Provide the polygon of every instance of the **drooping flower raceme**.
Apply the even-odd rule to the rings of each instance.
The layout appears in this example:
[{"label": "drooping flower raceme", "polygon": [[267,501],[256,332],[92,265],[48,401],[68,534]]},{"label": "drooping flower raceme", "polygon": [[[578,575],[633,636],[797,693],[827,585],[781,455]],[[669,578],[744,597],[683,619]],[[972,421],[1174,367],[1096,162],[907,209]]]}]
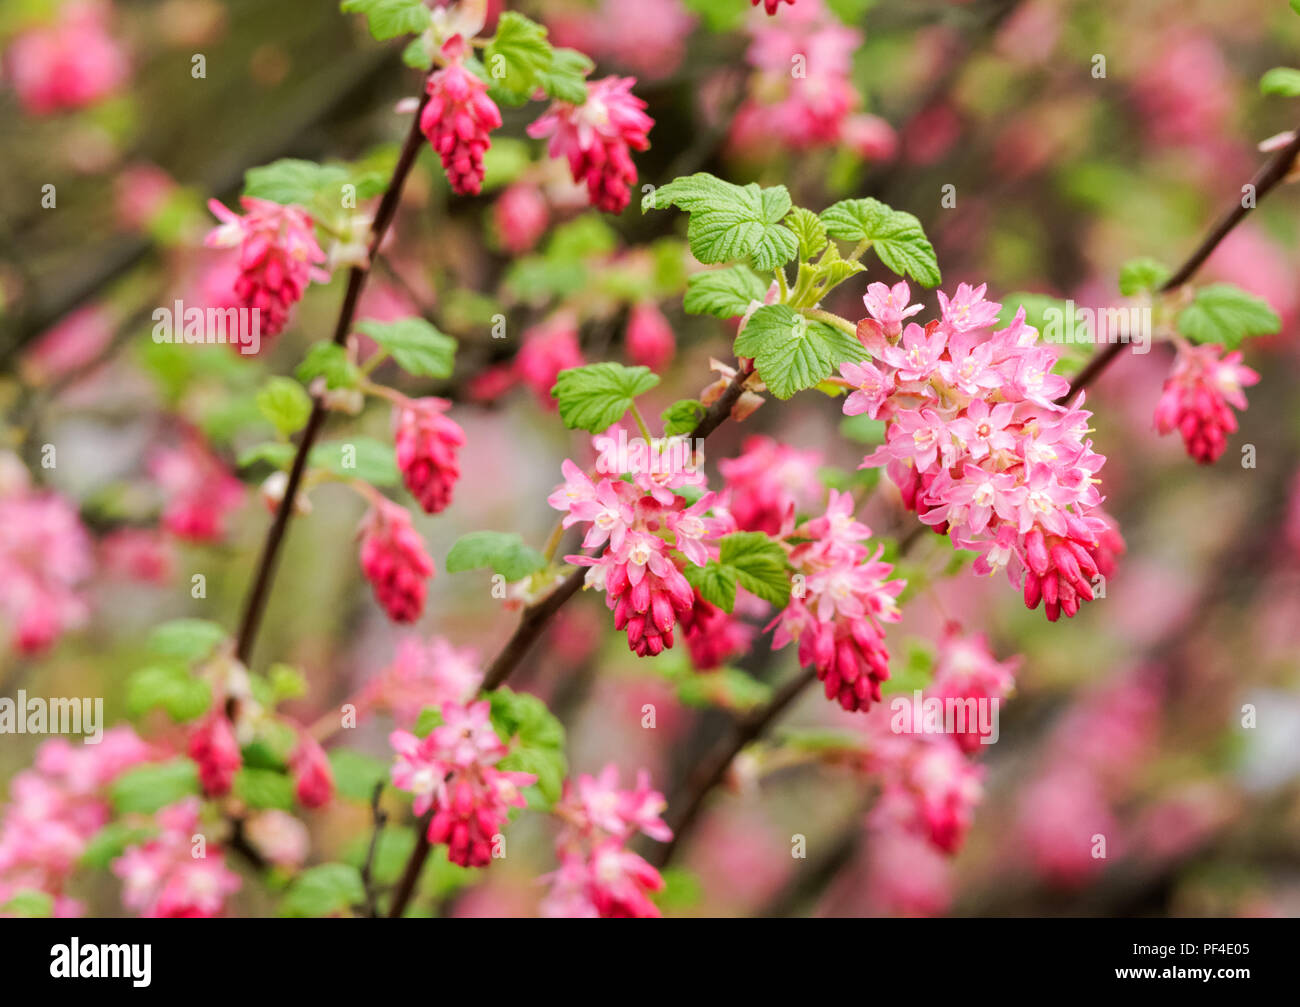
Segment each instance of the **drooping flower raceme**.
[{"label": "drooping flower raceme", "polygon": [[417,399],[407,399],[403,405],[394,408],[393,418],[395,430],[396,460],[407,487],[426,513],[434,514],[443,510],[451,501],[453,488],[461,473],[457,452],[466,443],[463,429],[445,414],[452,404],[448,400],[434,397],[424,397]]},{"label": "drooping flower raceme", "polygon": [[239,248],[238,273],[234,282],[234,300],[245,309],[258,309],[261,338],[269,339],[281,333],[286,326],[291,308],[301,299],[310,282],[328,282],[329,274],[319,266],[328,258],[315,238],[312,218],[300,207],[284,205],[245,195],[239,201],[245,212],[242,216],[233,212],[216,200],[209,200],[208,207],[221,223],[208,234],[205,242],[209,247]]},{"label": "drooping flower raceme", "polygon": [[432,810],[427,833],[430,842],[448,845],[448,859],[463,866],[485,866],[491,861],[496,837],[512,809],[526,805],[521,789],[536,782],[534,774],[497,769],[497,764],[510,753],[490,722],[490,705],[486,700],[464,705],[448,702],[441,707],[443,722],[422,739],[404,730],[393,731],[389,740],[396,754],[392,775],[393,785],[414,795],[413,809],[418,816]]},{"label": "drooping flower raceme", "polygon": [[428,706],[440,707],[447,702],[465,703],[478,691],[484,677],[478,654],[473,648],[457,648],[441,637],[434,637],[427,642],[415,636],[407,636],[400,641],[394,659],[379,675],[367,683],[357,704],[367,711],[377,708],[387,709],[399,726],[408,727],[414,724],[421,710]]},{"label": "drooping flower raceme", "polygon": [[672,832],[660,817],[667,806],[664,796],[651,788],[648,771],[639,771],[635,789],[623,790],[618,787],[618,768],[610,763],[596,778],[586,774],[565,781],[563,796],[554,813],[565,825],[555,844],[560,867],[548,877],[552,887],[541,907],[544,917],[653,918],[661,914],[648,895],[663,888],[664,881],[655,868],[638,855],[626,849],[624,844],[638,832],[663,843],[672,838]]},{"label": "drooping flower raceme", "polygon": [[206,841],[202,856],[195,856],[194,837],[202,834],[199,819],[200,801],[192,796],[157,812],[158,835],[142,844],[129,846],[112,864],[113,871],[123,882],[123,904],[146,918],[211,918],[222,912],[227,897],[239,889],[241,882],[239,876],[227,868],[220,848]]},{"label": "drooping flower raceme", "polygon": [[422,613],[427,591],[427,580],[434,575],[434,565],[425,548],[423,540],[412,525],[409,513],[399,505],[383,499],[376,502],[363,521],[361,531],[360,561],[363,573],[371,583],[376,599],[394,622],[413,622]]},{"label": "drooping flower raceme", "polygon": [[244,486],[208,447],[198,434],[193,434],[176,446],[158,446],[148,458],[148,470],[164,494],[161,522],[164,529],[179,538],[195,542],[215,542],[225,535],[228,515],[242,505],[245,495]]},{"label": "drooping flower raceme", "polygon": [[500,127],[502,122],[498,108],[487,94],[487,85],[463,64],[469,47],[462,36],[456,34],[443,45],[442,54],[448,65],[431,74],[426,85],[429,97],[420,118],[420,128],[440,157],[453,191],[463,195],[476,195],[480,192],[484,175],[483,155],[490,145],[489,132]]},{"label": "drooping flower raceme", "polygon": [[740,529],[778,535],[787,524],[793,525],[796,508],[810,508],[820,501],[821,489],[817,473],[822,464],[820,452],[800,450],[780,443],[769,437],[756,435],[746,439],[740,457],[719,460],[719,469],[724,479],[731,513]]},{"label": "drooping flower raceme", "polygon": [[123,49],[108,31],[109,5],[101,0],[74,0],[61,4],[55,24],[31,28],[17,36],[5,53],[5,63],[16,92],[25,109],[33,115],[43,115],[88,105],[116,91],[128,77],[129,65]]},{"label": "drooping flower raceme", "polygon": [[1233,407],[1240,410],[1248,407],[1243,389],[1260,381],[1259,373],[1241,363],[1242,353],[1235,351],[1222,355],[1222,348],[1214,345],[1182,345],[1178,349],[1172,373],[1166,381],[1154,415],[1155,426],[1162,435],[1177,430],[1182,437],[1189,455],[1200,464],[1212,464],[1223,454],[1227,444],[1227,436],[1239,429]]},{"label": "drooping flower raceme", "polygon": [[854,519],[852,495],[831,490],[826,514],[791,530],[796,538],[807,539],[790,550],[790,562],[798,576],[789,603],[774,620],[774,650],[796,641],[800,665],[814,668],[827,696],[849,711],[863,710],[881,699],[880,684],[889,678],[888,655],[880,622],[893,622],[902,617],[895,601],[905,586],[903,579],[888,580],[893,565],[881,561],[882,545],[873,552],[863,543],[872,536],[870,528]]},{"label": "drooping flower raceme", "polygon": [[630,201],[630,187],[636,182],[637,173],[628,150],[645,150],[649,147],[648,134],[654,122],[644,111],[646,103],[631,93],[635,78],[610,77],[587,82],[587,100],[579,106],[556,100],[544,115],[528,127],[528,134],[535,138],[550,137],[550,157],[566,157],[574,180],[587,186],[591,204],[604,212],[621,213]]},{"label": "drooping flower raceme", "polygon": [[908,507],[937,531],[949,534],[958,547],[979,552],[973,568],[986,575],[1004,567],[1030,609],[1043,602],[1048,619],[1075,615],[1081,602],[1094,599],[1093,580],[1110,572],[1110,559],[1123,545],[1102,510],[1096,475],[1105,459],[1092,450],[1082,392],[1068,407],[1056,403],[1070,388],[1052,369],[1060,350],[1040,342],[1022,307],[1008,326],[993,332],[1001,305],[985,300],[985,288],[961,284],[951,299],[940,293],[941,317],[923,326],[905,320],[915,313],[905,281],[891,288],[873,283],[864,299],[870,317],[859,322],[858,333],[873,361],[842,364],[840,373],[852,389],[843,411],[886,421],[885,443],[863,461],[863,467],[884,466]]}]

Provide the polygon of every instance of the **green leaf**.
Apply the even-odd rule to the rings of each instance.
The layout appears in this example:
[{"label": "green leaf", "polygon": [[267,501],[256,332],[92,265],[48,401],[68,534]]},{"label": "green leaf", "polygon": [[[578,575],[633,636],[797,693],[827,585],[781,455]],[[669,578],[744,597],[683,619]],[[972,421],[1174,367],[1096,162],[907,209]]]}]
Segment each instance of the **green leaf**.
[{"label": "green leaf", "polygon": [[599,214],[593,212],[584,214],[557,227],[547,243],[545,253],[546,259],[570,264],[574,262],[605,256],[614,251],[619,242],[618,235]]},{"label": "green leaf", "polygon": [[277,662],[268,669],[267,674],[274,704],[287,699],[301,698],[307,694],[307,682],[301,671],[294,667],[285,663]]},{"label": "green leaf", "polygon": [[265,809],[291,810],[294,803],[294,783],[290,777],[273,769],[244,766],[236,774],[233,784],[233,793],[251,807]]},{"label": "green leaf", "polygon": [[791,260],[798,251],[798,237],[781,222],[791,208],[789,193],[784,186],[762,189],[755,182],[742,187],[723,181],[707,172],[681,177],[645,195],[641,210],[662,209],[674,205],[689,213],[688,240],[693,255],[702,263],[715,264],[748,258],[757,270],[771,270]]},{"label": "green leaf", "polygon": [[53,915],[54,899],[49,893],[35,889],[19,889],[9,900],[0,905],[0,916],[16,918],[49,918]]},{"label": "green leaf", "polygon": [[548,97],[567,102],[574,105],[585,104],[587,93],[586,77],[594,68],[594,62],[582,52],[567,48],[555,48],[552,53],[552,60],[548,69],[541,74],[541,87]]},{"label": "green leaf", "polygon": [[429,28],[432,22],[430,9],[420,0],[342,0],[340,11],[347,13],[363,13],[367,16],[369,30],[373,38],[383,41],[405,34],[419,34]]},{"label": "green leaf", "polygon": [[519,534],[491,531],[475,531],[461,536],[453,545],[447,556],[446,568],[449,573],[456,573],[477,569],[489,568],[511,582],[518,581],[545,567],[546,561],[540,553],[525,544]]},{"label": "green leaf", "polygon": [[872,198],[841,200],[822,212],[821,217],[829,235],[838,239],[855,242],[869,241],[881,261],[896,274],[911,277],[924,286],[935,287],[942,281],[934,249],[915,215],[895,210]]},{"label": "green leaf", "polygon": [[402,369],[416,377],[450,378],[453,370],[457,341],[441,332],[426,320],[415,317],[392,322],[362,321],[355,327],[391,354]]},{"label": "green leaf", "polygon": [[225,629],[217,623],[202,619],[184,618],[161,623],[151,631],[148,641],[148,647],[153,653],[187,662],[193,662],[208,656],[227,635]]},{"label": "green leaf", "polygon": [[865,360],[867,355],[859,340],[835,327],[807,318],[783,304],[761,307],[749,318],[734,345],[736,356],[753,358],[761,379],[778,398],[787,399],[797,392],[815,386],[833,373],[841,362]]},{"label": "green leaf", "polygon": [[284,158],[263,166],[249,168],[245,173],[244,195],[286,205],[294,204],[306,207],[313,205],[322,194],[335,197],[335,202],[341,202],[342,186],[351,181],[349,170],[341,165],[325,165],[302,159]]},{"label": "green leaf", "polygon": [[389,764],[383,760],[349,749],[331,749],[328,754],[337,792],[352,800],[370,802],[376,784],[387,781],[389,774]]},{"label": "green leaf", "polygon": [[287,377],[274,376],[257,392],[256,401],[260,412],[282,435],[287,436],[297,432],[306,424],[312,408],[311,399],[299,382]]},{"label": "green leaf", "polygon": [[752,302],[762,302],[767,293],[767,287],[762,280],[747,267],[741,264],[730,267],[698,273],[688,277],[683,309],[690,314],[706,314],[725,319],[742,316],[748,311]]},{"label": "green leaf", "polygon": [[786,225],[796,234],[799,244],[799,256],[802,261],[810,260],[821,252],[828,245],[827,228],[818,216],[811,211],[801,207],[794,207],[785,219]]},{"label": "green leaf", "polygon": [[740,585],[752,594],[779,607],[787,605],[790,595],[787,557],[780,545],[761,532],[736,532],[723,537],[720,544],[719,564],[734,570]]},{"label": "green leaf", "polygon": [[119,821],[106,824],[93,835],[84,849],[78,861],[81,866],[96,869],[107,870],[113,861],[122,855],[128,846],[140,844],[152,837],[156,831],[150,828],[133,826]]},{"label": "green leaf", "polygon": [[483,156],[484,170],[483,191],[490,192],[508,185],[516,180],[532,162],[532,151],[528,144],[520,140],[508,137],[503,137],[494,140]]},{"label": "green leaf", "polygon": [[[387,886],[395,884],[400,878],[416,844],[416,830],[410,826],[387,826],[380,831],[375,843],[374,857],[371,866],[372,880],[376,885]],[[345,854],[345,861],[360,870],[369,855],[371,836],[366,834],[354,837],[348,844]]]},{"label": "green leaf", "polygon": [[770,700],[773,689],[767,684],[759,681],[739,668],[727,666],[704,673],[687,673],[676,680],[678,698],[685,704],[696,707],[717,707],[738,712],[744,712],[755,709]]},{"label": "green leaf", "polygon": [[304,361],[300,364],[295,373],[298,379],[305,384],[309,384],[314,378],[323,377],[329,390],[357,388],[359,386],[360,374],[356,366],[349,360],[345,348],[332,343],[325,342],[313,344],[309,349]]},{"label": "green leaf", "polygon": [[185,797],[200,794],[197,766],[187,758],[179,758],[165,763],[140,765],[128,770],[112,783],[109,790],[110,801],[117,814],[137,813],[150,814]]},{"label": "green leaf", "polygon": [[[543,799],[542,806],[552,804],[560,798],[563,780],[567,772],[567,761],[564,754],[565,730],[541,699],[526,693],[517,693],[504,686],[487,695],[491,705],[491,721],[500,738],[513,746],[511,753],[498,764],[504,769],[532,773],[538,777],[536,788]],[[538,802],[530,800],[530,806],[537,806]]]},{"label": "green leaf", "polygon": [[326,469],[343,478],[361,480],[375,486],[388,487],[399,485],[400,477],[392,446],[369,437],[353,437],[344,440],[324,442],[313,448],[309,456],[309,461],[312,466]]},{"label": "green leaf", "polygon": [[1245,337],[1276,333],[1282,324],[1280,318],[1265,301],[1231,284],[1221,283],[1203,287],[1197,290],[1192,303],[1182,310],[1177,319],[1178,331],[1193,342],[1219,344],[1230,350],[1237,348]]},{"label": "green leaf", "polygon": [[701,595],[705,600],[729,613],[734,609],[738,575],[732,568],[721,566],[717,560],[711,560],[703,567],[688,565],[683,569],[686,579]]},{"label": "green leaf", "polygon": [[280,906],[281,915],[289,917],[323,917],[346,912],[353,906],[362,904],[365,899],[364,887],[359,870],[355,867],[342,863],[326,863],[306,869],[292,882]]},{"label": "green leaf", "polygon": [[430,733],[445,722],[440,708],[436,706],[425,706],[420,712],[412,729],[412,733],[421,738],[427,737]]},{"label": "green leaf", "polygon": [[907,642],[904,658],[892,672],[891,677],[882,687],[882,694],[907,694],[919,689],[925,689],[932,680],[935,661],[935,654],[926,641],[912,639]]},{"label": "green leaf", "polygon": [[553,62],[552,48],[547,39],[546,28],[513,11],[505,11],[500,17],[495,35],[484,51],[484,63],[490,79],[509,104],[521,104],[529,99],[534,91],[542,85],[544,73],[551,69]]},{"label": "green leaf", "polygon": [[410,41],[404,48],[402,54],[402,62],[410,68],[428,71],[433,67],[433,56],[426,36],[420,35]]},{"label": "green leaf", "polygon": [[292,463],[296,450],[292,444],[281,442],[264,442],[248,448],[241,452],[237,459],[237,467],[242,468],[248,467],[260,462],[265,462],[276,468],[288,468]]},{"label": "green leaf", "polygon": [[707,406],[695,399],[684,399],[671,404],[661,415],[665,436],[678,436],[692,433],[707,412]]},{"label": "green leaf", "polygon": [[155,708],[162,708],[174,721],[181,723],[196,719],[204,714],[211,706],[212,698],[210,686],[205,680],[193,676],[183,663],[148,666],[133,672],[128,678],[126,688],[126,708],[129,716],[137,717]]},{"label": "green leaf", "polygon": [[1155,291],[1168,280],[1171,274],[1169,269],[1161,263],[1151,258],[1137,258],[1124,263],[1121,267],[1118,281],[1120,292],[1123,296],[1132,296],[1143,291]]},{"label": "green leaf", "polygon": [[644,366],[628,367],[611,361],[560,371],[551,393],[558,402],[561,419],[569,429],[581,429],[600,434],[622,418],[631,407],[636,397],[659,384],[660,378]]},{"label": "green leaf", "polygon": [[1267,95],[1277,95],[1287,97],[1295,97],[1300,96],[1300,70],[1287,67],[1275,67],[1266,72],[1260,79],[1260,92]]}]

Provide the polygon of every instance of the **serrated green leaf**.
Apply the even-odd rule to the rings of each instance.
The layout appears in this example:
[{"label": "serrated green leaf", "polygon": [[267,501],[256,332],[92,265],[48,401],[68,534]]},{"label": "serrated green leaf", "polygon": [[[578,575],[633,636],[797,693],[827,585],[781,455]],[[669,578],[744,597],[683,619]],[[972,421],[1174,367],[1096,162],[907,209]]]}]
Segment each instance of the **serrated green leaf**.
[{"label": "serrated green leaf", "polygon": [[433,67],[433,55],[424,35],[420,35],[410,41],[403,49],[402,58],[404,64],[411,68],[428,71]]},{"label": "serrated green leaf", "polygon": [[568,765],[564,756],[565,730],[541,699],[526,693],[517,693],[503,686],[488,695],[491,706],[491,721],[499,737],[512,747],[510,755],[499,764],[505,769],[531,773],[538,777],[536,787],[542,799],[541,803],[530,801],[530,807],[537,803],[544,807],[558,800]]},{"label": "serrated green leaf", "polygon": [[561,371],[550,394],[558,401],[561,419],[569,429],[583,429],[593,433],[601,433],[622,418],[632,406],[635,398],[659,384],[660,378],[644,366],[628,367],[611,361]]},{"label": "serrated green leaf", "polygon": [[204,619],[183,618],[168,621],[158,625],[151,631],[148,641],[148,647],[153,653],[187,662],[193,662],[208,656],[212,651],[227,635],[225,629],[217,623]]},{"label": "serrated green leaf", "polygon": [[824,250],[828,243],[827,230],[825,225],[815,213],[802,207],[794,207],[785,219],[785,224],[796,234],[799,244],[799,258],[807,262]]},{"label": "serrated green leaf", "polygon": [[391,355],[396,362],[408,373],[420,377],[447,378],[453,373],[457,340],[444,334],[423,318],[412,317],[390,322],[367,320],[357,323],[357,330],[368,336]]},{"label": "serrated green leaf", "polygon": [[519,534],[491,531],[478,531],[465,534],[454,543],[447,556],[446,569],[451,574],[477,569],[489,568],[511,582],[518,581],[545,567],[545,558],[538,552],[525,544]]},{"label": "serrated green leaf", "polygon": [[418,34],[429,28],[432,22],[430,10],[422,0],[342,0],[340,10],[345,13],[362,13],[367,17],[369,30],[373,38],[383,41],[405,34]]},{"label": "serrated green leaf", "polygon": [[1276,67],[1269,70],[1261,77],[1259,86],[1261,93],[1268,95],[1275,95],[1287,97],[1295,97],[1300,96],[1300,70],[1287,67]]},{"label": "serrated green leaf", "polygon": [[257,393],[256,401],[259,411],[284,437],[293,434],[305,425],[312,409],[311,399],[299,382],[287,377],[274,376]]},{"label": "serrated green leaf", "polygon": [[717,560],[711,560],[703,567],[688,565],[684,568],[684,574],[687,580],[700,594],[705,600],[726,612],[731,613],[734,607],[737,583],[737,573],[728,567],[724,567]]},{"label": "serrated green leaf", "polygon": [[698,173],[679,178],[645,195],[641,210],[666,208],[674,204],[690,214],[687,234],[692,253],[701,263],[714,264],[749,259],[759,271],[771,270],[791,260],[798,252],[798,240],[794,232],[780,222],[789,211],[791,204],[788,192],[783,185],[762,190],[755,182],[742,187],[723,181],[708,173]]},{"label": "serrated green leaf", "polygon": [[297,378],[304,384],[310,384],[313,379],[323,376],[327,388],[331,390],[355,388],[359,386],[360,378],[359,370],[348,358],[346,350],[341,346],[329,342],[315,343],[310,347],[306,356],[295,372]]},{"label": "serrated green leaf", "polygon": [[796,313],[788,305],[769,305],[760,308],[749,318],[734,345],[736,356],[753,358],[760,377],[777,398],[788,399],[798,391],[813,387],[833,373],[842,362],[864,360],[868,356],[858,340],[837,328]]},{"label": "serrated green leaf", "polygon": [[541,75],[541,85],[545,94],[549,97],[575,105],[585,104],[587,94],[586,76],[594,69],[594,62],[582,52],[568,48],[554,48],[550,65]]},{"label": "serrated green leaf", "polygon": [[347,168],[336,164],[327,165],[301,159],[284,158],[266,165],[249,168],[245,173],[244,195],[286,205],[311,206],[322,193],[341,194],[342,186],[351,180]]},{"label": "serrated green leaf", "polygon": [[842,200],[822,212],[821,217],[829,235],[838,239],[855,242],[870,241],[873,249],[884,264],[898,275],[911,277],[924,286],[935,287],[942,281],[934,250],[918,219],[912,214],[895,210],[872,198]]},{"label": "serrated green leaf", "polygon": [[543,74],[552,68],[553,52],[544,27],[514,11],[506,11],[500,15],[496,33],[484,51],[484,64],[491,82],[504,99],[511,104],[523,104],[543,83]]},{"label": "serrated green leaf", "polygon": [[1169,269],[1161,263],[1151,258],[1137,258],[1124,263],[1121,267],[1118,280],[1120,292],[1123,296],[1132,296],[1142,291],[1155,291],[1168,280],[1171,274]]},{"label": "serrated green leaf", "polygon": [[754,301],[762,302],[767,293],[767,287],[762,280],[747,267],[741,264],[730,267],[698,273],[687,277],[687,288],[684,300],[684,311],[693,314],[705,314],[725,319],[744,315]]},{"label": "serrated green leaf", "polygon": [[1280,329],[1281,319],[1266,302],[1231,284],[1221,283],[1203,287],[1197,290],[1192,303],[1181,311],[1177,319],[1177,330],[1192,342],[1218,344],[1230,350],[1238,347],[1244,338],[1275,333]]},{"label": "serrated green leaf", "polygon": [[694,431],[707,411],[707,406],[695,399],[684,399],[671,404],[661,415],[665,436],[675,436],[689,434]]},{"label": "serrated green leaf", "polygon": [[445,722],[440,708],[436,706],[427,706],[422,708],[412,728],[412,733],[421,738],[427,737],[432,731],[441,726]]},{"label": "serrated green leaf", "polygon": [[345,479],[358,479],[379,487],[389,487],[398,485],[400,478],[392,445],[367,437],[353,437],[342,440],[324,442],[314,447],[309,456],[309,462],[312,466],[325,469]]},{"label": "serrated green leaf", "polygon": [[327,863],[306,869],[292,882],[280,906],[282,916],[312,918],[329,916],[346,912],[353,906],[362,904],[365,899],[364,886],[358,868],[342,863]]},{"label": "serrated green leaf", "polygon": [[179,758],[165,763],[140,765],[127,770],[110,785],[109,794],[112,806],[118,814],[139,813],[150,814],[185,797],[200,794],[197,766],[187,758]]},{"label": "serrated green leaf", "polygon": [[180,663],[171,663],[150,666],[133,672],[128,678],[126,688],[126,706],[129,717],[137,717],[155,708],[161,708],[176,722],[181,723],[196,719],[204,714],[211,706],[212,698],[210,686],[205,680],[193,676],[185,665]]},{"label": "serrated green leaf", "polygon": [[734,570],[740,585],[752,594],[779,607],[787,605],[790,595],[790,582],[788,574],[788,560],[780,545],[761,532],[737,532],[723,537],[720,543],[719,564]]}]

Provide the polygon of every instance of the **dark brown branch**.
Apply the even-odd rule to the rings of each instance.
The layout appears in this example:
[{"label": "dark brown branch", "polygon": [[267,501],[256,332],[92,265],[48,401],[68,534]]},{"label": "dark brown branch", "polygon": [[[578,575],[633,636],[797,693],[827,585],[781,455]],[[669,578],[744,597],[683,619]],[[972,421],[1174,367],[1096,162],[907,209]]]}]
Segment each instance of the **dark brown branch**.
[{"label": "dark brown branch", "polygon": [[[1270,191],[1286,178],[1300,155],[1300,128],[1296,129],[1293,139],[1258,170],[1249,184],[1253,187],[1253,201],[1248,208],[1240,197],[1225,211],[1199,244],[1182,264],[1158,289],[1157,293],[1165,293],[1176,289],[1187,283],[1223,240]],[[1124,344],[1116,341],[1094,356],[1072,381],[1070,389],[1059,401],[1063,402],[1090,385],[1122,352]]]},{"label": "dark brown branch", "polygon": [[365,860],[361,870],[361,878],[365,894],[367,915],[371,918],[378,918],[378,906],[376,893],[373,884],[373,866],[380,836],[387,820],[387,814],[380,808],[380,801],[385,784],[381,781],[375,784],[371,802],[373,829]]},{"label": "dark brown branch", "polygon": [[[309,420],[301,435],[286,487],[260,554],[252,586],[246,598],[236,649],[237,659],[247,666],[265,608],[280,549],[311,449],[324,423],[326,408],[320,395],[315,395]],[[395,215],[404,185],[423,143],[419,125],[420,117],[428,97],[427,92],[422,97],[387,188],[384,193],[371,226],[368,260],[372,263]],[[359,299],[371,270],[368,264],[350,269],[347,288],[339,313],[332,340],[335,345],[342,345],[350,331]]]},{"label": "dark brown branch", "polygon": [[428,828],[432,815],[431,811],[421,817],[416,823],[417,837],[416,844],[405,866],[402,876],[394,893],[388,914],[389,918],[401,918],[413,895],[420,875],[431,849],[431,844],[428,838]]}]

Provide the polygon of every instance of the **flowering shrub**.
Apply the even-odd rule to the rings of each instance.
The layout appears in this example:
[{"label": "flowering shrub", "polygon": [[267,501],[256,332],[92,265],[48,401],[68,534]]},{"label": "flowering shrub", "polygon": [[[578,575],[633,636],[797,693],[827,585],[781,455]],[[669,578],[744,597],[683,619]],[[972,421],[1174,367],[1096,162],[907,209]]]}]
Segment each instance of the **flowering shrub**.
[{"label": "flowering shrub", "polygon": [[[852,826],[869,840],[827,898],[828,911],[933,914],[953,906],[957,855],[1030,864],[1040,883],[1070,892],[1104,870],[1106,855],[1187,857],[1230,816],[1219,790],[1168,787],[1140,822],[1128,810],[1144,793],[1125,773],[1157,746],[1162,702],[1225,692],[1189,671],[1201,613],[1268,577],[1289,597],[1300,526],[1294,445],[1274,447],[1284,504],[1219,529],[1233,543],[1255,522],[1269,537],[1231,553],[1202,595],[1158,573],[1161,537],[1193,503],[1163,500],[1158,522],[1142,518],[1144,477],[1169,433],[1226,481],[1248,388],[1275,404],[1277,372],[1262,359],[1294,319],[1250,288],[1254,262],[1213,265],[1243,215],[1234,207],[1178,269],[1144,257],[1098,267],[1069,301],[1014,289],[1035,256],[1032,240],[979,243],[994,197],[940,205],[897,178],[946,156],[975,108],[933,96],[895,123],[863,84],[864,63],[891,57],[841,4],[807,0],[719,3],[535,3],[535,18],[482,1],[341,0],[350,27],[399,46],[404,100],[385,109],[372,148],[247,166],[239,192],[208,194],[153,165],[123,164],[114,185],[115,225],[145,248],[136,275],[41,326],[21,353],[0,460],[0,620],[14,669],[52,652],[74,672],[95,657],[115,722],[88,745],[46,738],[11,776],[0,822],[0,915],[226,917],[273,898],[283,916],[415,916],[444,911],[620,918],[735,909],[709,885],[745,890],[744,913],[802,898],[801,841],[825,839],[824,807],[762,812],[784,773],[861,795]],[[96,136],[128,81],[131,22],[107,3],[68,2],[3,26],[5,71],[26,116],[61,114]],[[1196,36],[1131,81],[1159,148],[1195,145],[1207,159],[1227,116],[1192,71],[1222,67],[1213,44]],[[1022,183],[1055,155],[1032,127],[977,148],[985,169]],[[1007,68],[1039,67],[1023,42],[1060,28],[1046,4],[994,31]],[[1079,353],[1060,328],[1109,309],[1135,312],[1122,340]],[[1269,160],[1248,187],[1254,202],[1294,175],[1300,135],[1268,141]],[[1068,705],[1070,653],[1095,639],[1089,660],[1123,669]],[[1281,609],[1267,614],[1271,668],[1297,653]],[[926,76],[956,58],[938,30],[915,53]],[[1048,738],[1041,751],[1000,760],[1002,730]],[[695,44],[729,38],[733,58],[695,67]],[[45,412],[54,401],[96,432],[85,444]],[[284,147],[361,144],[357,125]],[[674,144],[676,100],[701,118],[689,142]],[[1067,181],[1080,201],[1107,182],[1097,166]],[[251,71],[273,91],[279,60],[259,48]],[[980,823],[1000,814],[1006,841],[967,842]],[[1300,93],[1300,74],[1272,73],[1266,93]],[[0,736],[35,716],[0,702]],[[1171,735],[1223,729],[1186,711]],[[970,574],[1006,576],[1020,600],[1001,608],[1005,592]],[[1148,790],[1190,770],[1173,758]],[[0,304],[22,283],[0,269]]]}]

